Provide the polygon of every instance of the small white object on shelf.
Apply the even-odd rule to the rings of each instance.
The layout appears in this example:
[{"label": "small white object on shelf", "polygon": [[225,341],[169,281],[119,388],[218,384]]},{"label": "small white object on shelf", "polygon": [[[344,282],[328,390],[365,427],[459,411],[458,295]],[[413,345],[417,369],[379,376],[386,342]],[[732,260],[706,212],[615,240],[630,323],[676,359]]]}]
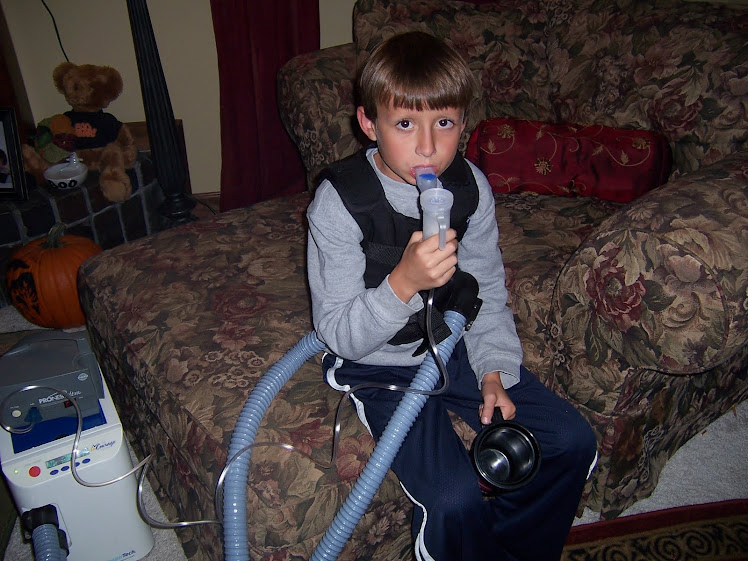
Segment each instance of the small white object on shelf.
[{"label": "small white object on shelf", "polygon": [[71,189],[81,185],[85,180],[87,176],[88,170],[87,166],[78,158],[76,153],[72,152],[66,162],[55,164],[46,169],[43,174],[50,187],[61,189]]}]

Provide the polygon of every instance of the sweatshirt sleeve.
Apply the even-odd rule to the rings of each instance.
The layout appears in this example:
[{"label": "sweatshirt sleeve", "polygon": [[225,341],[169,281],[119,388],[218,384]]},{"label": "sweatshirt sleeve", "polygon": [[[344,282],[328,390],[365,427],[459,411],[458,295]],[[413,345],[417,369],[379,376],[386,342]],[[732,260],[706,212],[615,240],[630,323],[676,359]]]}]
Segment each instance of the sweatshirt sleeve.
[{"label": "sweatshirt sleeve", "polygon": [[507,303],[506,277],[500,250],[498,246],[499,233],[495,215],[494,201],[490,186],[482,172],[470,163],[479,188],[479,203],[475,213],[471,216],[468,228],[460,243],[458,251],[458,261],[461,269],[473,275],[480,285],[479,296],[484,302],[475,321],[464,337],[470,363],[480,383],[485,374],[495,371],[500,372],[503,385],[507,389],[518,382],[523,355],[512,312]]},{"label": "sweatshirt sleeve", "polygon": [[387,278],[377,287],[368,289],[364,285],[365,257],[360,244],[363,238],[360,228],[343,204],[336,190],[328,181],[324,181],[317,189],[307,212],[309,227],[307,259],[308,275],[311,297],[313,322],[317,335],[334,354],[350,360],[358,360],[381,348],[406,324],[409,317],[423,307],[422,299],[416,294],[408,303],[404,303],[393,293]]}]

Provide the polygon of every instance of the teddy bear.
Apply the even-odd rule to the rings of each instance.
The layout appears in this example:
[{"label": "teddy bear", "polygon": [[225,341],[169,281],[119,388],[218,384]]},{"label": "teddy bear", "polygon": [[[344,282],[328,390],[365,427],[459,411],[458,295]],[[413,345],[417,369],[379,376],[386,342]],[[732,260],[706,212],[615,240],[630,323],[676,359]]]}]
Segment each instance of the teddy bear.
[{"label": "teddy bear", "polygon": [[132,134],[127,125],[103,110],[122,93],[123,83],[120,73],[112,67],[87,64],[78,65],[65,61],[53,70],[53,82],[72,110],[44,119],[38,124],[32,145],[26,144],[22,146],[24,169],[34,177],[39,185],[45,183],[43,173],[48,167],[69,157],[73,151],[88,168],[100,172],[99,184],[104,197],[113,202],[122,202],[130,196],[132,189],[131,182],[126,170],[133,167],[137,156],[137,151]]}]

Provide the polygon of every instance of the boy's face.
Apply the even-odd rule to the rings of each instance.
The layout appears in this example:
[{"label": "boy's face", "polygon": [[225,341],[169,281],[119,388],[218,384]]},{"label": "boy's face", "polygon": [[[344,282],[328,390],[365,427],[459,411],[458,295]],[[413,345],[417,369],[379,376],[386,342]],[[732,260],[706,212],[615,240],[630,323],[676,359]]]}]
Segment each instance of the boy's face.
[{"label": "boy's face", "polygon": [[365,114],[363,107],[358,107],[357,115],[360,126],[369,139],[378,142],[378,151],[375,160],[381,172],[392,179],[416,185],[416,168],[424,166],[435,166],[439,175],[451,164],[456,154],[460,136],[465,126],[463,109],[451,108],[436,110],[420,110],[396,108],[390,106],[377,106],[377,121],[370,120]]}]

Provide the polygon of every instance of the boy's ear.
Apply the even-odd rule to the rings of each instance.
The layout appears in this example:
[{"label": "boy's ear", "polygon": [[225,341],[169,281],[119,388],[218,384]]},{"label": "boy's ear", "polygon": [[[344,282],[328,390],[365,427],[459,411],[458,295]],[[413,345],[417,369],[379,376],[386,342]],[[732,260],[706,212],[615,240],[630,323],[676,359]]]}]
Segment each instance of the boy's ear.
[{"label": "boy's ear", "polygon": [[375,122],[367,117],[363,106],[358,106],[357,111],[357,118],[359,125],[361,129],[368,138],[373,141],[377,141]]}]

